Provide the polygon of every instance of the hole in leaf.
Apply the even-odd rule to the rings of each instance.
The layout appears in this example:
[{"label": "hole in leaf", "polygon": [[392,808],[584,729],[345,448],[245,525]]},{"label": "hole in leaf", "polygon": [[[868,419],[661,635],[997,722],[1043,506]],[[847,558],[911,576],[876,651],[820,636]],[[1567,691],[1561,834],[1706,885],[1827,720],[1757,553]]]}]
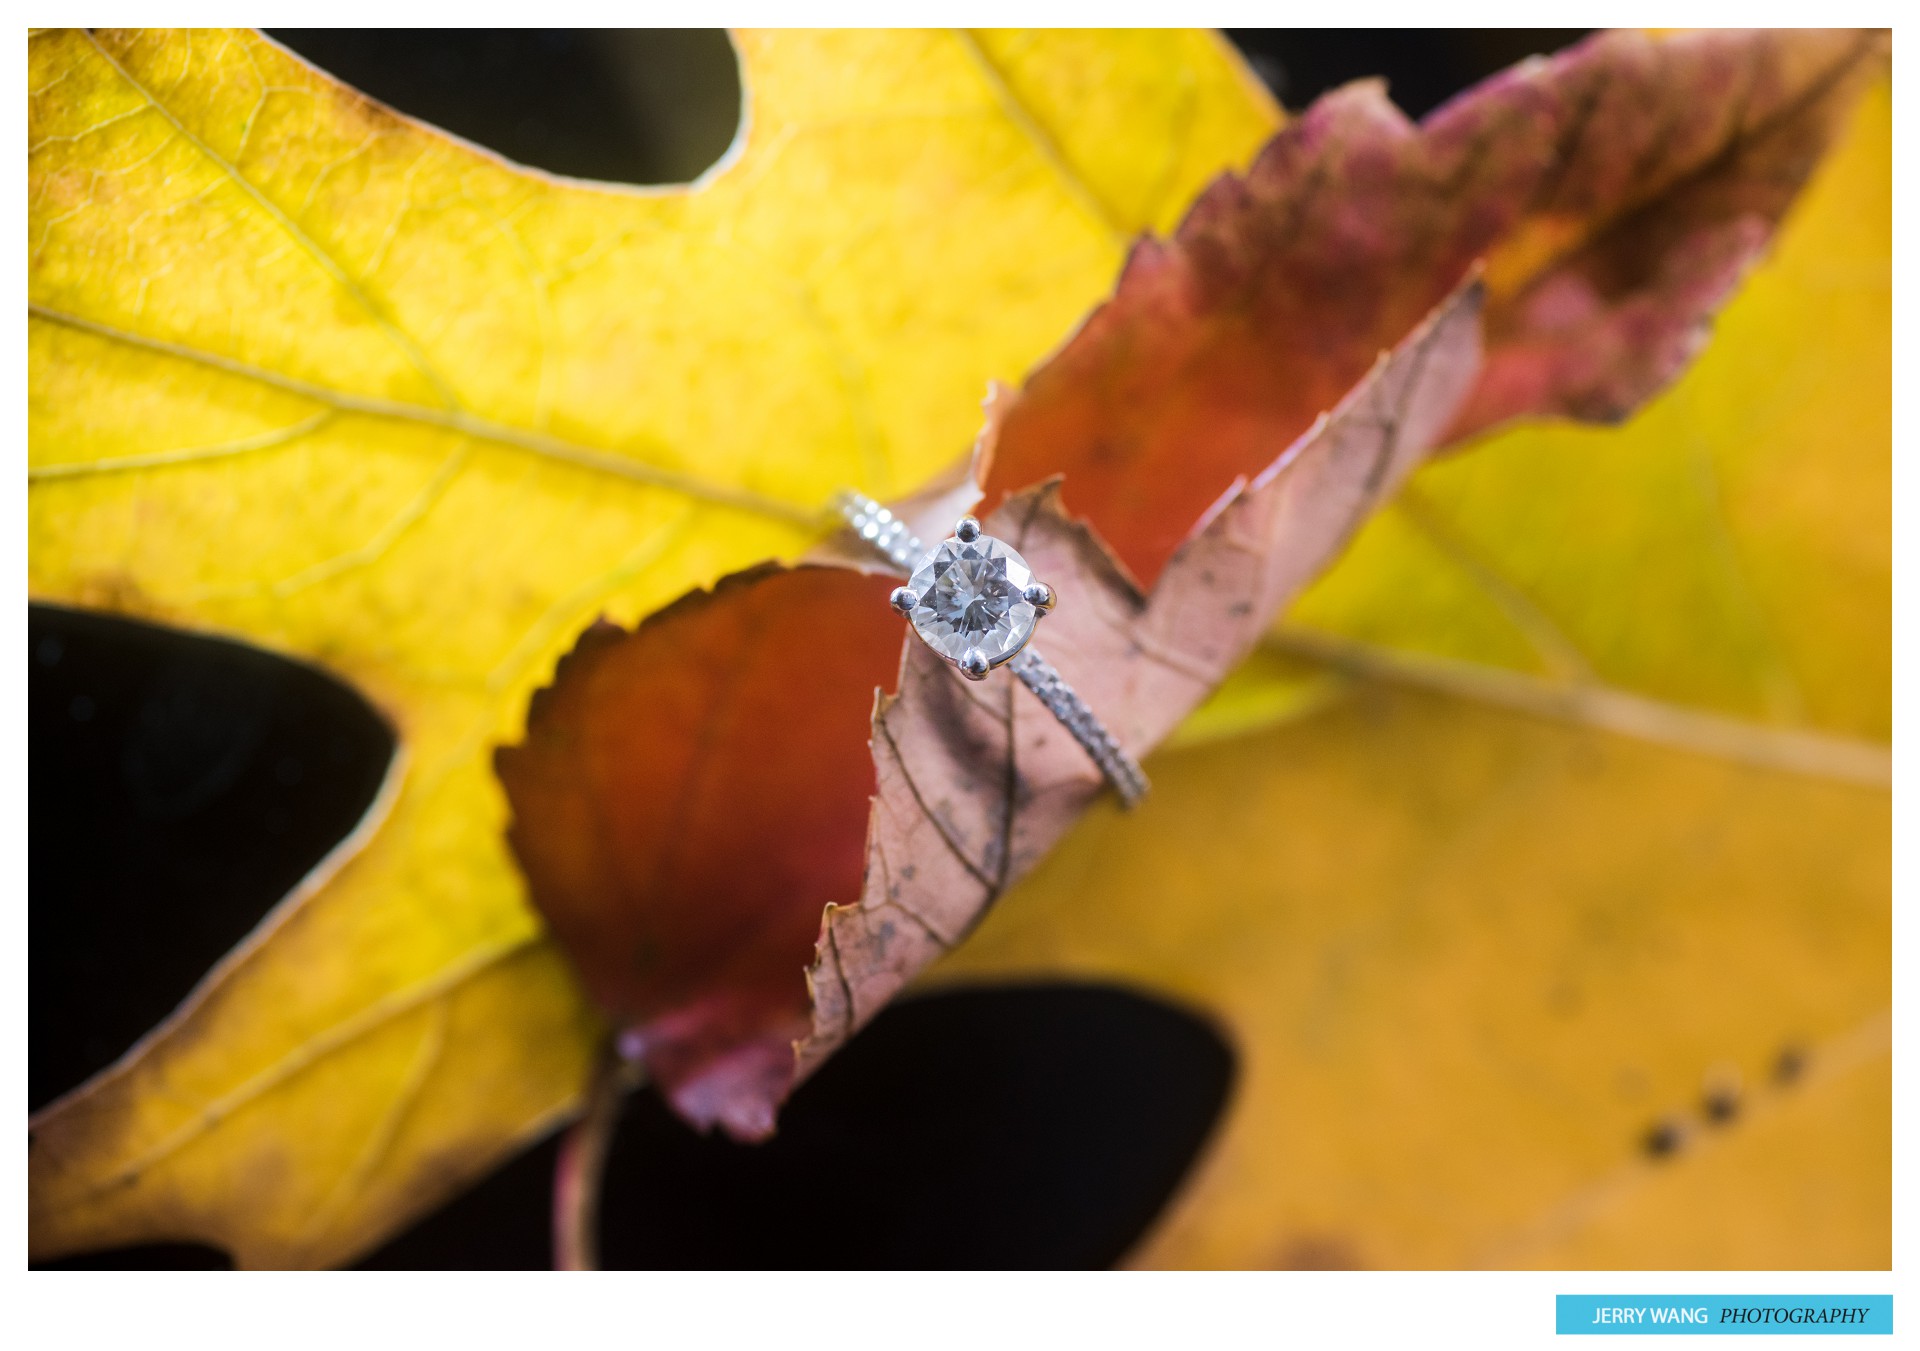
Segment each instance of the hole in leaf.
[{"label": "hole in leaf", "polygon": [[[1216,1030],[1194,1015],[1141,994],[1105,987],[1047,985],[961,990],[912,999],[891,1007],[794,1096],[771,1143],[751,1147],[690,1131],[649,1091],[630,1099],[612,1147],[602,1204],[602,1262],[610,1268],[1098,1268],[1116,1263],[1157,1218],[1213,1130],[1231,1087],[1234,1057]],[[549,1265],[548,1206],[556,1143],[549,1139],[367,1259],[364,1266],[502,1268]]]},{"label": "hole in leaf", "polygon": [[393,737],[379,717],[355,692],[315,669],[252,648],[116,618],[34,604],[29,607],[29,1098],[35,1109],[105,1067],[176,1007],[195,984],[365,815],[393,754]]},{"label": "hole in leaf", "polygon": [[209,1246],[187,1243],[160,1243],[110,1249],[47,1262],[30,1263],[31,1270],[124,1270],[128,1271],[215,1270],[231,1269],[233,1264],[226,1252]]},{"label": "hole in leaf", "polygon": [[593,30],[589,29],[268,29],[268,35],[348,84],[398,110],[458,135],[519,163],[570,177],[643,185],[689,183],[721,158],[738,131],[742,109],[739,65],[729,37],[720,29]]},{"label": "hole in leaf", "polygon": [[1589,35],[1587,29],[1227,29],[1227,34],[1274,94],[1288,109],[1299,110],[1330,90],[1357,78],[1385,76],[1392,99],[1409,117],[1418,119],[1457,93],[1529,56],[1555,52]]}]

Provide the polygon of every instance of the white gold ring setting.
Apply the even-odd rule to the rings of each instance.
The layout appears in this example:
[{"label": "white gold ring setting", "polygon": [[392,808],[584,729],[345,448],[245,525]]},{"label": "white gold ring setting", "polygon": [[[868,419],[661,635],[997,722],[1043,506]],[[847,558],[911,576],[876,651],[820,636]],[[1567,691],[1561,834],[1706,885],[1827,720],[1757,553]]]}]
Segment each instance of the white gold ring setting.
[{"label": "white gold ring setting", "polygon": [[1030,644],[1040,621],[1057,603],[1053,588],[1036,578],[1026,560],[1006,542],[984,533],[973,516],[961,517],[951,536],[929,551],[889,509],[865,495],[847,489],[835,502],[852,532],[910,577],[892,592],[890,601],[926,646],[970,680],[983,680],[996,668],[1007,665],[1080,743],[1129,808],[1147,793],[1148,781],[1133,757],[1123,749],[1085,703]]},{"label": "white gold ring setting", "polygon": [[953,535],[924,557],[906,585],[895,589],[890,598],[894,608],[909,619],[919,638],[971,680],[983,680],[991,670],[1014,659],[1030,640],[1041,616],[1054,606],[1053,589],[1034,579],[1030,568],[1020,554],[1002,541],[982,533],[979,523],[969,515],[958,522]]}]

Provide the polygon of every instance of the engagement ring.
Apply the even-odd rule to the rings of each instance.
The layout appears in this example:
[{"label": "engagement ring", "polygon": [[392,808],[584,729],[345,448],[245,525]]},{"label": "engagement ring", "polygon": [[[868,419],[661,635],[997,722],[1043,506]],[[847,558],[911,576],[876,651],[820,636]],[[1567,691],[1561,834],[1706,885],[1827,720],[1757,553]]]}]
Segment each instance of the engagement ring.
[{"label": "engagement ring", "polygon": [[855,534],[910,578],[891,593],[891,603],[925,644],[970,680],[984,680],[995,667],[1007,665],[1074,736],[1130,808],[1149,788],[1140,767],[1057,672],[1030,644],[1040,620],[1056,603],[1053,588],[1035,578],[1023,557],[1003,541],[985,534],[972,516],[961,517],[952,536],[930,551],[891,510],[865,495],[845,489],[835,502]]}]

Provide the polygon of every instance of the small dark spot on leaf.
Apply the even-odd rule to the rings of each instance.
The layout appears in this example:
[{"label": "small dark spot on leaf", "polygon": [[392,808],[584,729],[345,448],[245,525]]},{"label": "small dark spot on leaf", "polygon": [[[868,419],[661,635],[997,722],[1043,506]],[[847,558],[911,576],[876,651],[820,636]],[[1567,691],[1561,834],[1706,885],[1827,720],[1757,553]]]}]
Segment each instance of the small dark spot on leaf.
[{"label": "small dark spot on leaf", "polygon": [[1737,1088],[1729,1087],[1710,1088],[1702,1097],[1702,1112],[1708,1120],[1716,1124],[1725,1124],[1732,1121],[1739,1113],[1740,1099]]},{"label": "small dark spot on leaf", "polygon": [[1678,1153],[1687,1143],[1687,1129],[1684,1121],[1676,1116],[1668,1116],[1653,1124],[1644,1134],[1641,1141],[1641,1150],[1650,1158],[1657,1160],[1666,1159]]},{"label": "small dark spot on leaf", "polygon": [[1807,1065],[1808,1055],[1805,1049],[1797,1044],[1789,1043],[1781,1048],[1775,1059],[1772,1071],[1773,1082],[1783,1087],[1796,1083],[1803,1075]]},{"label": "small dark spot on leaf", "polygon": [[1738,1115],[1742,1104],[1742,1085],[1737,1069],[1731,1066],[1721,1066],[1709,1071],[1704,1080],[1701,1103],[1702,1114],[1711,1124],[1722,1125],[1732,1122]]}]

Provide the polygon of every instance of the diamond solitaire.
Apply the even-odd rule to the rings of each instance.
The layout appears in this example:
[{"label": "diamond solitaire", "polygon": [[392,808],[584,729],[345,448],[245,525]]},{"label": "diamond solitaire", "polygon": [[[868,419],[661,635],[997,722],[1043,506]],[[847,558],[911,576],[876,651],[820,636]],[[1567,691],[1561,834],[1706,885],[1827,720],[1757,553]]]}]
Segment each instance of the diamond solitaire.
[{"label": "diamond solitaire", "polygon": [[939,653],[958,663],[970,648],[980,651],[990,666],[999,665],[1027,642],[1035,627],[1039,613],[1023,594],[1033,578],[1023,558],[997,539],[983,535],[970,544],[953,539],[943,542],[916,570],[908,585],[919,598],[909,615],[920,636]]},{"label": "diamond solitaire", "polygon": [[905,520],[877,501],[849,488],[835,496],[836,509],[856,537],[900,571],[911,573],[908,584],[894,589],[889,600],[929,648],[971,680],[984,680],[992,669],[1004,664],[1084,749],[1129,808],[1148,792],[1148,782],[1138,763],[1030,641],[1040,618],[1055,606],[1053,588],[1034,580],[1031,569],[1019,553],[999,539],[984,535],[973,516],[961,517],[952,536],[929,553]]},{"label": "diamond solitaire", "polygon": [[1053,606],[1052,589],[1034,581],[1031,570],[1020,554],[998,539],[983,534],[974,518],[964,517],[953,535],[918,564],[907,585],[893,592],[893,606],[909,617],[921,639],[972,679],[980,679],[1018,654],[1032,636],[1040,615]]}]

